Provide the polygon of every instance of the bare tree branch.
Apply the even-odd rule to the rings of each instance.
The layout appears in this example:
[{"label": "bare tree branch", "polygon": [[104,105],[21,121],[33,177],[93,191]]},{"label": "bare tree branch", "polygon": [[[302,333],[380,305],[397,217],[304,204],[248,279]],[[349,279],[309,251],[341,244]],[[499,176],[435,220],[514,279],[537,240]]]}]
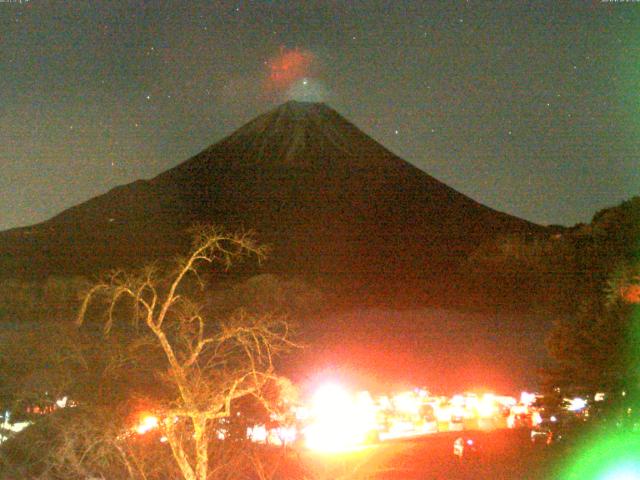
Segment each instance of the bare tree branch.
[{"label": "bare tree branch", "polygon": [[[185,480],[207,480],[209,473],[209,444],[220,420],[231,416],[233,403],[248,394],[268,404],[261,393],[267,383],[277,378],[273,372],[273,355],[294,345],[289,336],[289,327],[284,319],[267,315],[255,317],[240,309],[227,320],[211,319],[203,315],[201,305],[190,300],[187,277],[192,277],[201,290],[205,284],[197,269],[202,264],[218,264],[226,269],[241,256],[253,256],[260,261],[265,255],[265,248],[257,245],[250,233],[228,234],[211,226],[199,226],[194,232],[194,243],[190,254],[176,263],[175,268],[163,274],[157,267],[149,267],[138,273],[114,272],[87,291],[75,323],[82,325],[93,300],[106,299],[106,318],[103,331],[108,334],[118,322],[124,321],[135,327],[141,322],[151,334],[163,354],[164,366],[157,365],[161,375],[173,386],[174,398],[158,399],[157,413],[164,418],[162,426],[175,461]],[[131,311],[128,318],[121,318],[124,310]]]}]

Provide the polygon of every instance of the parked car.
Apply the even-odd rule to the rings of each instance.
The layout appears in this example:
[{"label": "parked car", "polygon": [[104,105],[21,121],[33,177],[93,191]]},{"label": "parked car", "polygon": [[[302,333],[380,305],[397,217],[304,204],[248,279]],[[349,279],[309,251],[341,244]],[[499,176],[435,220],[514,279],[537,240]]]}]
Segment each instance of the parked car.
[{"label": "parked car", "polygon": [[552,419],[545,419],[532,429],[531,430],[530,436],[532,443],[542,445],[549,445],[560,440],[562,436],[559,425],[553,416]]}]

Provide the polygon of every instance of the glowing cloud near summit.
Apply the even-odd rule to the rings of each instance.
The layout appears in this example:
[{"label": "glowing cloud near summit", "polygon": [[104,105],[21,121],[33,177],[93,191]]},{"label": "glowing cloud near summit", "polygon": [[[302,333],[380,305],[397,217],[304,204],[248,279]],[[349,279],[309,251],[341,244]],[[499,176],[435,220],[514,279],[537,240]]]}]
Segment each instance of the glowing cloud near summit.
[{"label": "glowing cloud near summit", "polygon": [[267,62],[269,72],[267,90],[282,96],[287,100],[312,101],[321,101],[327,98],[327,91],[323,83],[318,79],[319,73],[317,56],[311,51],[299,48],[291,49],[281,48],[279,54]]},{"label": "glowing cloud near summit", "polygon": [[269,83],[271,88],[280,89],[287,89],[295,82],[311,75],[311,70],[315,60],[315,55],[311,52],[306,50],[298,49],[289,50],[282,48],[278,56],[273,58],[268,61],[269,73]]}]

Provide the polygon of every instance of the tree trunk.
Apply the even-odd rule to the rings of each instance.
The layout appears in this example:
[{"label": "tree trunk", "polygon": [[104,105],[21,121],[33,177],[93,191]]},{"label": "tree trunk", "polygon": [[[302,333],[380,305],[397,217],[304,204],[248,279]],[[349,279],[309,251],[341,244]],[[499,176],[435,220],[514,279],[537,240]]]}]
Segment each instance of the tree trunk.
[{"label": "tree trunk", "polygon": [[207,422],[206,418],[193,418],[194,432],[194,438],[196,454],[196,480],[207,480],[208,472],[208,445]]}]

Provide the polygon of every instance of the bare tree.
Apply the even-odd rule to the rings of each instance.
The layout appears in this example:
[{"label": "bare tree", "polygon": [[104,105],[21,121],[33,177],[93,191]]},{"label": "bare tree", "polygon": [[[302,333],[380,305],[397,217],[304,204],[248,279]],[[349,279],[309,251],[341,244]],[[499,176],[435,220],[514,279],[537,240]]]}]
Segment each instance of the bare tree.
[{"label": "bare tree", "polygon": [[201,303],[193,300],[193,285],[204,287],[198,268],[205,264],[218,264],[226,268],[242,256],[254,256],[261,259],[266,252],[247,234],[229,234],[207,225],[196,230],[190,254],[168,269],[150,267],[136,273],[116,271],[91,287],[84,298],[77,320],[78,325],[86,323],[98,300],[105,315],[104,332],[108,335],[118,322],[128,322],[134,329],[147,330],[160,348],[162,365],[157,366],[158,377],[166,388],[166,394],[149,400],[154,414],[161,419],[161,428],[184,480],[204,480],[216,477],[210,456],[212,444],[224,436],[224,422],[231,414],[233,401],[249,395],[262,399],[261,392],[267,383],[277,378],[274,372],[273,359],[276,354],[292,345],[287,322],[283,318],[267,315],[253,316],[242,310],[225,319],[208,319]]}]

